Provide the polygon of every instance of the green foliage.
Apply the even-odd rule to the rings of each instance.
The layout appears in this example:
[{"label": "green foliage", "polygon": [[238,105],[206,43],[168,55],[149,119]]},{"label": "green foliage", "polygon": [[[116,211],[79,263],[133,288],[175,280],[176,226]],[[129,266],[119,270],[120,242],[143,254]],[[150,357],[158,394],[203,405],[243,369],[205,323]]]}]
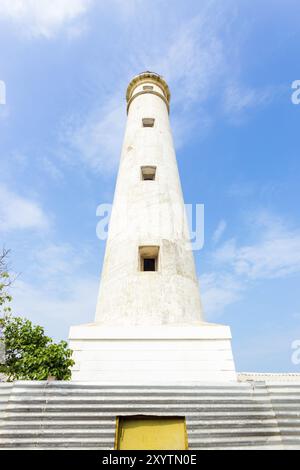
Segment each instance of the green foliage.
[{"label": "green foliage", "polygon": [[9,381],[18,380],[47,380],[48,376],[53,376],[58,380],[69,380],[71,377],[70,367],[74,365],[74,361],[71,358],[72,354],[72,350],[68,349],[66,341],[62,341],[56,344],[53,340],[45,335],[44,330],[41,326],[34,325],[28,319],[6,315],[0,321],[0,327],[2,331],[2,336],[0,340],[3,344],[5,352],[5,360],[4,364],[0,364],[0,372],[6,375]]},{"label": "green foliage", "polygon": [[72,358],[72,352],[65,341],[54,343],[53,340],[45,335],[44,330],[41,326],[33,325],[28,319],[11,316],[11,309],[9,305],[12,299],[8,291],[12,283],[11,277],[9,273],[7,262],[9,250],[3,249],[0,255],[0,353],[4,351],[3,363],[0,363],[0,373],[3,373],[9,381],[16,380],[46,380],[49,376],[53,376],[58,380],[69,380],[71,377],[70,367],[74,365]]}]

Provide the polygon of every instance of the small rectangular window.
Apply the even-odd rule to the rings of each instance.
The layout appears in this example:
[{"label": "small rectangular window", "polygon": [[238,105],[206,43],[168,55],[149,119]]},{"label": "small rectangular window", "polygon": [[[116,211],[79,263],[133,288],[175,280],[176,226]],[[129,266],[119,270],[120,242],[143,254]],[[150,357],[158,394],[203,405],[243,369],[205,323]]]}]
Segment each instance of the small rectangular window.
[{"label": "small rectangular window", "polygon": [[153,127],[154,125],[155,119],[153,118],[143,118],[142,121],[143,127]]},{"label": "small rectangular window", "polygon": [[140,271],[158,271],[158,261],[159,247],[157,246],[143,246],[139,247],[139,255]]},{"label": "small rectangular window", "polygon": [[143,90],[146,91],[152,91],[153,90],[153,86],[145,85],[144,87],[143,85]]},{"label": "small rectangular window", "polygon": [[156,167],[154,166],[142,166],[141,169],[141,174],[142,180],[148,181],[151,180],[155,180],[156,172]]},{"label": "small rectangular window", "polygon": [[156,270],[155,265],[155,258],[144,258],[143,261],[143,271],[154,271]]}]

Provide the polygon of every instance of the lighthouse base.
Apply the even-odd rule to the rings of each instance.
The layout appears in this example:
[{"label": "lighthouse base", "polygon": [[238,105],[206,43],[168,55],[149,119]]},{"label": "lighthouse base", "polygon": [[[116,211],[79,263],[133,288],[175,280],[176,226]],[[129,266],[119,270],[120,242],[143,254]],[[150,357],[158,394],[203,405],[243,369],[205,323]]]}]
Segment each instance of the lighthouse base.
[{"label": "lighthouse base", "polygon": [[131,384],[135,385],[154,384],[195,384],[203,382],[233,382],[237,381],[231,346],[231,335],[229,326],[205,323],[198,326],[154,327],[118,327],[111,328],[94,323],[71,327],[69,339],[75,362],[72,373],[72,381],[98,381],[104,384]]}]

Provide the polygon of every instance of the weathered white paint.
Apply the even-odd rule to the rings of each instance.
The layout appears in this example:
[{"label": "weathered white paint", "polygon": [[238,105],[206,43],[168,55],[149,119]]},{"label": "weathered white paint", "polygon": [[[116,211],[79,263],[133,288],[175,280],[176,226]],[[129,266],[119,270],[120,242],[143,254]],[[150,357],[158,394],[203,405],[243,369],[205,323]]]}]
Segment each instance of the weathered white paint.
[{"label": "weathered white paint", "polygon": [[[195,271],[193,255],[189,243],[189,233],[169,121],[168,108],[160,96],[167,97],[167,88],[163,81],[157,81],[164,89],[164,96],[162,89],[154,83],[153,76],[141,78],[132,91],[134,97],[146,86],[152,86],[159,96],[151,93],[144,93],[134,98],[130,104],[111,218],[97,306],[96,321],[106,325],[135,325],[164,325],[188,323],[198,324],[202,319],[198,282]],[[159,245],[159,272],[139,272],[139,246]],[[156,166],[156,181],[142,181],[141,176],[141,166]],[[142,118],[155,118],[154,128],[142,128]]]},{"label": "weathered white paint", "polygon": [[[231,350],[229,328],[219,325],[211,325],[204,322],[187,221],[168,115],[170,95],[166,82],[158,75],[146,72],[132,79],[127,91],[128,115],[104,261],[94,324],[72,327],[70,333],[70,345],[77,363],[73,373],[74,380],[98,380],[120,383],[126,379],[133,383],[170,381],[176,383],[209,380],[236,380],[235,371]],[[139,249],[142,245],[159,247],[158,272],[140,272]],[[141,166],[156,166],[156,181],[142,181]],[[143,128],[142,118],[155,118],[154,126]],[[168,348],[158,349],[158,340],[164,341]],[[122,351],[117,361],[115,350]],[[208,349],[202,346],[209,343]]]},{"label": "weathered white paint", "polygon": [[73,371],[72,380],[98,380],[113,384],[175,384],[200,383],[206,381],[220,382],[224,381],[236,381],[236,376],[233,365],[233,360],[230,341],[231,336],[228,327],[222,327],[218,325],[201,326],[200,328],[169,328],[161,327],[151,328],[149,332],[133,327],[115,332],[113,328],[109,329],[96,326],[88,325],[84,327],[73,327],[71,332],[76,366]]}]

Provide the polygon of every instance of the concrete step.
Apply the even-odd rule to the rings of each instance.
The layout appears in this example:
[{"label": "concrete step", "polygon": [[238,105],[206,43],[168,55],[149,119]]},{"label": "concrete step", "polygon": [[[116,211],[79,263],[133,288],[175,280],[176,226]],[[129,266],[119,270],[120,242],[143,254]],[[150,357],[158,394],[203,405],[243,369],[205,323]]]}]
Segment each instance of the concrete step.
[{"label": "concrete step", "polygon": [[37,387],[31,388],[14,387],[14,394],[29,394],[33,396],[36,395],[51,394],[55,395],[60,394],[68,396],[71,395],[90,395],[94,396],[101,395],[105,396],[118,395],[126,395],[130,396],[134,395],[145,396],[160,395],[158,396],[171,395],[200,395],[209,396],[213,395],[220,396],[224,395],[228,396],[259,395],[264,395],[268,396],[268,393],[266,389],[262,389],[254,390],[250,388],[224,390],[223,388],[212,388],[208,389],[196,388],[191,389],[189,388],[184,389],[170,388],[159,389],[147,388],[140,389],[136,388],[132,389],[116,388],[87,388],[83,389],[79,387],[69,388],[64,387],[48,388]]},{"label": "concrete step", "polygon": [[[55,423],[55,425],[41,422],[34,426],[30,423],[23,424],[21,425],[15,422],[12,423],[8,422],[5,426],[0,428],[0,434],[8,432],[12,434],[21,428],[25,432],[40,432],[44,430],[55,433],[58,430],[66,430],[74,432],[85,430],[98,430],[101,432],[114,427],[116,422],[114,419],[110,421],[106,422],[87,423],[83,424],[80,422],[67,422]],[[229,433],[255,431],[263,432],[265,429],[270,430],[278,431],[278,427],[276,423],[253,423],[252,425],[246,424],[237,424],[233,426],[226,424],[222,426],[215,423],[209,426],[204,426],[201,421],[195,421],[193,424],[187,423],[187,427],[190,433],[196,432],[205,433],[209,432],[213,433],[217,432],[224,433]],[[297,433],[300,428],[292,428],[289,432]]]},{"label": "concrete step", "polygon": [[75,429],[69,430],[62,428],[58,430],[48,430],[42,429],[34,430],[26,429],[16,430],[0,429],[0,443],[2,439],[9,438],[19,439],[22,438],[33,438],[31,439],[42,438],[56,439],[59,438],[69,438],[83,437],[81,438],[97,437],[102,440],[104,438],[110,439],[114,439],[115,433],[114,429],[82,429]]},{"label": "concrete step", "polygon": [[300,419],[296,419],[298,418],[292,420],[288,419],[281,420],[277,419],[276,420],[278,424],[281,428],[288,427],[300,427]]},{"label": "concrete step", "polygon": [[256,434],[254,435],[250,433],[243,435],[221,436],[213,436],[209,435],[203,436],[193,436],[188,438],[189,445],[192,449],[193,446],[203,447],[206,445],[212,446],[217,445],[223,445],[233,444],[235,445],[240,444],[244,445],[255,444],[268,443],[266,444],[275,443],[277,444],[282,442],[281,436],[277,434],[270,435],[262,434],[263,435]]},{"label": "concrete step", "polygon": [[[87,406],[92,405],[100,406],[105,405],[113,405],[117,404],[126,406],[129,404],[146,404],[150,403],[167,405],[172,404],[187,404],[192,405],[225,406],[229,405],[233,407],[238,406],[246,406],[255,404],[267,406],[270,405],[270,401],[265,398],[263,399],[257,398],[253,399],[249,398],[248,399],[235,397],[234,399],[225,397],[216,399],[207,397],[206,398],[190,397],[183,396],[179,397],[167,396],[169,397],[141,397],[137,396],[131,397],[97,397],[85,399],[86,398],[62,397],[47,397],[47,399],[40,397],[16,397],[15,395],[10,397],[9,404],[11,407],[15,405],[43,406],[47,403],[47,406],[68,405],[72,406],[81,405]],[[286,404],[286,406],[297,405],[299,401],[287,400],[287,403],[282,402],[273,404],[279,407]]]},{"label": "concrete step", "polygon": [[296,428],[290,427],[292,428],[286,427],[280,427],[280,431],[281,435],[283,435],[287,437],[293,436],[295,437],[299,437],[300,440],[300,427]]},{"label": "concrete step", "polygon": [[[16,420],[15,421],[7,420],[5,424],[5,429],[9,430],[20,429],[43,429],[82,429],[88,428],[89,429],[97,429],[114,427],[116,423],[116,419],[99,420],[95,421],[90,420],[86,421],[80,420],[58,420],[54,421],[41,419],[41,420],[32,421],[28,420],[24,421]],[[217,429],[221,430],[233,429],[250,428],[277,427],[277,421],[269,419],[271,420],[251,420],[227,421],[225,420],[219,421],[187,420],[187,425],[189,430],[197,429],[206,430],[213,430]]]},{"label": "concrete step", "polygon": [[190,450],[211,450],[215,451],[222,450],[265,450],[263,451],[270,450],[287,450],[288,448],[291,450],[295,450],[299,448],[291,446],[289,447],[282,444],[279,444],[275,443],[270,445],[268,444],[263,445],[259,445],[251,443],[247,445],[234,446],[231,442],[227,447],[223,446],[215,445],[217,446],[213,447],[206,446],[203,448],[198,447],[190,448]]},{"label": "concrete step", "polygon": [[223,442],[219,441],[205,442],[189,442],[189,450],[227,450],[234,450],[261,449],[268,450],[266,449],[291,450],[299,450],[299,441],[293,439],[286,441],[282,441],[276,438],[277,439],[262,441],[264,440],[242,440],[238,442],[232,441]]},{"label": "concrete step", "polygon": [[120,415],[177,416],[185,416],[187,424],[188,437],[190,449],[235,449],[300,448],[300,387],[288,384],[288,387],[259,383],[246,383],[229,385],[219,384],[204,384],[200,386],[151,386],[124,386],[101,385],[94,383],[50,382],[19,382],[3,389],[0,383],[0,411],[2,402],[6,412],[0,413],[0,449],[7,449],[113,449],[115,436],[116,417]]},{"label": "concrete step", "polygon": [[0,442],[1,448],[26,448],[30,447],[35,448],[40,447],[40,445],[50,448],[69,448],[70,446],[74,446],[74,448],[80,448],[84,446],[88,447],[92,446],[98,449],[114,449],[114,441],[109,437],[102,437],[100,443],[98,435],[97,437],[90,437],[66,438],[62,439],[58,437],[58,438],[49,440],[48,438],[37,438],[33,441],[32,437],[26,438],[27,437],[16,439],[6,438],[2,438]]},{"label": "concrete step", "polygon": [[[149,413],[163,415],[175,415],[179,414],[185,416],[191,413],[206,413],[215,411],[226,413],[234,413],[239,414],[243,411],[248,412],[254,412],[259,413],[267,411],[273,412],[272,408],[266,405],[257,405],[253,404],[248,406],[242,406],[242,405],[234,407],[229,406],[224,409],[224,406],[212,405],[197,406],[188,404],[170,404],[166,406],[159,404],[147,404],[139,405],[129,404],[125,406],[122,406],[118,404],[112,405],[98,405],[72,406],[67,404],[58,406],[52,405],[47,405],[47,412],[61,412],[80,415],[85,413],[88,411],[118,415],[129,414],[142,414]],[[40,406],[30,406],[21,404],[17,406],[13,405],[8,405],[5,412],[9,414],[12,412],[16,413],[20,412],[33,413],[40,415],[44,413],[44,409]]]},{"label": "concrete step", "polygon": [[[62,443],[69,439],[88,442],[89,441],[94,441],[94,439],[98,439],[98,443],[108,442],[113,447],[115,436],[115,432],[96,432],[91,430],[88,432],[80,432],[76,433],[64,432],[57,432],[55,435],[48,432],[43,432],[37,433],[29,432],[21,434],[12,434],[8,433],[0,435],[0,445],[5,443],[13,438],[17,442],[24,441],[25,438],[30,439],[31,443],[38,442],[45,442],[46,438],[50,442],[57,442],[57,439],[61,439]],[[231,442],[235,443],[252,441],[256,443],[263,442],[269,442],[273,438],[276,442],[281,441],[281,436],[278,434],[273,433],[273,434],[253,432],[241,434],[237,433],[229,435],[211,434],[207,434],[203,433],[199,434],[189,435],[188,439],[189,445],[193,444],[198,445],[218,443],[224,443]]]},{"label": "concrete step", "polygon": [[[101,442],[99,442],[99,436],[94,437],[94,436],[85,437],[81,436],[75,437],[64,436],[63,439],[59,437],[54,438],[40,437],[36,437],[34,440],[31,436],[17,439],[5,438],[1,438],[1,448],[8,447],[38,447],[41,445],[48,447],[54,447],[67,448],[73,445],[77,447],[88,446],[93,446],[99,448],[110,449],[114,449],[114,440],[110,437],[101,437]],[[220,438],[216,438],[209,436],[205,437],[201,436],[201,441],[196,438],[189,438],[189,449],[198,448],[221,446],[225,447],[241,445],[246,446],[260,445],[264,444],[269,445],[273,444],[278,445],[282,444],[281,438],[278,436],[270,437],[266,440],[266,436],[256,436],[254,441],[252,436],[242,436],[244,437],[235,436],[231,440],[226,437]],[[294,441],[289,441],[289,444],[298,444]]]},{"label": "concrete step", "polygon": [[[238,390],[266,388],[265,382],[256,383],[255,386],[251,383],[246,382],[242,383],[236,382],[230,383],[218,383],[204,382],[200,384],[192,385],[178,385],[174,384],[156,385],[144,385],[124,384],[120,385],[116,384],[104,384],[97,382],[91,382],[59,381],[53,381],[49,382],[43,381],[22,381],[13,382],[14,389],[22,388],[27,389],[41,388],[46,389],[99,389],[103,390],[108,389],[124,390],[129,391],[134,389],[139,391],[144,390],[163,390],[167,389],[175,391],[176,390],[205,390],[209,389],[222,390]],[[7,385],[13,383],[3,382],[1,384]]]},{"label": "concrete step", "polygon": [[[81,422],[88,421],[97,421],[100,419],[111,419],[114,415],[114,420],[116,416],[109,411],[94,411],[92,410],[88,412],[84,409],[82,409],[77,412],[62,412],[45,410],[45,411],[41,413],[22,412],[15,412],[11,410],[6,420],[18,420],[19,422],[26,421],[37,421],[44,420],[48,421],[55,420],[61,420],[66,421],[76,419],[80,420]],[[202,411],[189,411],[185,410],[185,413],[180,413],[185,416],[187,421],[195,419],[204,420],[208,420],[212,422],[216,419],[222,419],[228,421],[229,423],[236,420],[242,420],[246,422],[250,419],[261,420],[274,419],[274,414],[272,410],[268,411],[269,412],[261,411],[229,412],[225,410],[220,412],[213,411],[200,412]],[[165,409],[163,414],[166,416],[174,416],[174,411]],[[123,414],[134,415],[136,414],[135,410],[123,410]],[[147,411],[147,415],[157,415],[156,410],[152,411]]]}]

